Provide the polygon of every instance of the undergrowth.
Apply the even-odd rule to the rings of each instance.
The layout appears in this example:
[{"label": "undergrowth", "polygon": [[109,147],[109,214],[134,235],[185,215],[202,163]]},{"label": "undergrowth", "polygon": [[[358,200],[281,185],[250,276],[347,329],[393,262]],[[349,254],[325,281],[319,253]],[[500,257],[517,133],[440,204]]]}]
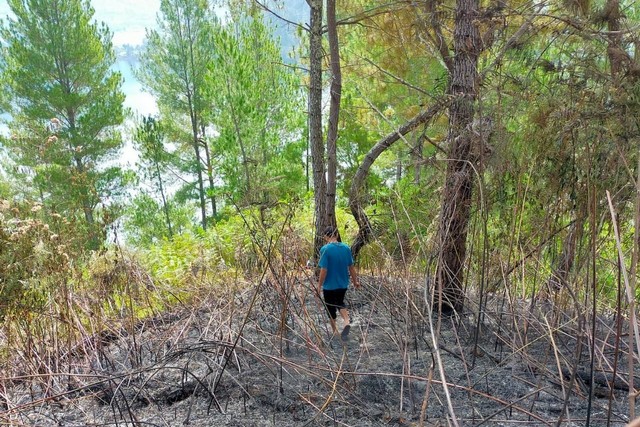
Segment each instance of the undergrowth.
[{"label": "undergrowth", "polygon": [[[210,300],[219,306],[248,290],[267,289],[276,293],[281,307],[279,322],[285,322],[293,284],[312,280],[312,270],[306,268],[312,249],[314,218],[309,205],[283,204],[272,210],[254,208],[236,211],[206,231],[186,232],[145,249],[132,249],[117,245],[101,251],[85,252],[73,222],[38,205],[0,200],[0,334],[0,375],[11,383],[29,380],[47,395],[74,387],[71,373],[83,370],[75,363],[85,355],[94,360],[104,345],[125,336],[135,337],[144,320],[162,317],[167,312],[206,306]],[[548,289],[549,263],[543,251],[520,255],[516,251],[505,260],[497,251],[488,251],[486,266],[481,261],[485,246],[470,247],[467,293],[469,300],[467,311],[481,317],[491,312],[499,318],[503,310],[552,303],[556,310],[576,313],[581,329],[587,325],[587,313],[593,300],[581,273],[572,278],[575,292]],[[412,282],[406,301],[417,304],[423,299],[422,290],[432,291],[432,282],[420,280],[432,271],[433,239],[424,236],[409,238],[394,224],[400,218],[412,230],[433,229],[433,224],[415,224],[411,209],[402,205],[387,216],[388,223],[379,222],[378,238],[363,251],[360,267],[375,277],[394,283]],[[597,261],[606,279],[597,287],[598,296],[617,296],[618,266],[606,259],[611,244],[604,242]],[[344,210],[338,210],[338,218],[343,238],[349,244],[357,230],[354,221]],[[472,223],[472,235],[481,236],[482,223]],[[600,309],[605,311],[614,305],[598,299]],[[405,301],[387,307],[394,313],[405,305]],[[502,307],[491,306],[501,300]]]}]

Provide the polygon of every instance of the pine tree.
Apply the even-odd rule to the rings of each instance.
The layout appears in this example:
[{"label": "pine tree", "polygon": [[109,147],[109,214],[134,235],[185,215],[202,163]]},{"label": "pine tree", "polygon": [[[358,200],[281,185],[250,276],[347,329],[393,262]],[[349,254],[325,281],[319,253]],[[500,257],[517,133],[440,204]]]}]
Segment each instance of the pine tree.
[{"label": "pine tree", "polygon": [[[187,123],[189,127],[189,144],[193,150],[193,170],[197,178],[198,196],[200,204],[202,228],[207,229],[207,214],[206,197],[211,201],[211,214],[215,217],[217,209],[213,192],[214,180],[211,154],[206,139],[205,130],[207,126],[203,117],[206,104],[204,81],[215,53],[213,48],[212,31],[217,21],[206,0],[161,0],[158,30],[150,31],[147,36],[147,44],[141,58],[141,68],[138,74],[143,83],[157,98],[160,108],[166,119]],[[205,185],[205,173],[208,180],[208,189]]]},{"label": "pine tree", "polygon": [[302,161],[303,141],[304,137],[300,131],[304,122],[303,92],[300,88],[300,77],[296,72],[281,64],[279,45],[272,32],[260,14],[250,10],[240,10],[236,19],[217,31],[215,36],[217,57],[207,82],[211,92],[211,120],[219,135],[215,141],[216,151],[219,155],[219,170],[225,194],[240,206],[256,205],[267,206],[304,191],[304,173]]},{"label": "pine tree", "polygon": [[109,69],[115,61],[110,32],[104,23],[98,24],[92,20],[94,11],[86,0],[9,0],[9,5],[15,17],[2,24],[1,33],[5,42],[4,59],[0,65],[3,84],[10,106],[12,136],[6,143],[10,155],[21,171],[26,171],[25,187],[33,188],[45,203],[72,216],[78,215],[84,218],[88,234],[89,246],[95,248],[100,244],[104,226],[96,215],[98,209],[107,207],[124,187],[126,174],[117,166],[105,167],[104,163],[115,158],[123,143],[117,128],[124,120],[122,81],[120,74]]}]

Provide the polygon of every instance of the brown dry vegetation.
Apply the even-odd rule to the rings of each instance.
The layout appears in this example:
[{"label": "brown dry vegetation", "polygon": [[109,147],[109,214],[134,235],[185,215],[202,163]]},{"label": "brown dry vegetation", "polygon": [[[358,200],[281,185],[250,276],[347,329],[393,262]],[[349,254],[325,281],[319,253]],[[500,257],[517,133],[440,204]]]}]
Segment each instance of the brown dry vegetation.
[{"label": "brown dry vegetation", "polygon": [[[507,285],[500,294],[474,295],[470,290],[464,312],[457,317],[442,317],[430,312],[431,295],[422,279],[408,276],[363,275],[363,288],[349,293],[354,327],[349,341],[330,340],[328,323],[311,285],[309,269],[273,270],[256,281],[203,297],[196,302],[175,305],[171,311],[136,322],[125,314],[118,324],[84,326],[86,333],[62,346],[53,335],[54,326],[66,321],[71,331],[83,326],[71,319],[50,318],[48,333],[18,341],[4,330],[3,344],[12,339],[13,347],[3,353],[0,424],[44,426],[176,426],[180,425],[279,426],[430,426],[585,425],[588,417],[591,426],[623,426],[628,420],[628,379],[640,375],[637,365],[629,373],[627,321],[621,314],[599,313],[596,317],[562,291],[528,300],[513,298]],[[142,280],[133,264],[117,263],[128,280]]]}]

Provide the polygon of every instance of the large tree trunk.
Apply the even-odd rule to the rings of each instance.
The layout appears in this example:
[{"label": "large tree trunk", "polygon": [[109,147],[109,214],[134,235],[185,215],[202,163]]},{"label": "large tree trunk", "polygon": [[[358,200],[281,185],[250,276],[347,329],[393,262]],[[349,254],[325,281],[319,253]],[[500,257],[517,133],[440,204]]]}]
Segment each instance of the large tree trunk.
[{"label": "large tree trunk", "polygon": [[330,62],[332,77],[330,92],[330,103],[329,122],[327,138],[327,177],[326,200],[326,225],[337,225],[335,209],[336,197],[337,161],[336,155],[337,147],[339,114],[341,98],[342,81],[340,63],[336,16],[336,0],[327,0],[327,27],[330,55]]},{"label": "large tree trunk", "polygon": [[463,269],[466,253],[466,241],[470,212],[474,174],[473,167],[475,162],[471,145],[475,142],[472,130],[477,95],[478,69],[478,56],[481,49],[481,40],[477,24],[479,0],[457,0],[454,33],[454,62],[448,93],[456,96],[450,108],[448,140],[449,146],[449,158],[443,194],[439,233],[439,243],[440,251],[436,277],[438,293],[436,303],[443,312],[460,311],[463,307],[464,300],[463,283]]},{"label": "large tree trunk", "polygon": [[325,225],[326,213],[326,191],[325,162],[324,157],[325,153],[322,129],[322,23],[323,0],[307,0],[310,7],[310,80],[308,108],[309,120],[309,135],[311,150],[314,189],[315,215],[314,263],[317,264],[320,249],[323,242],[321,233]]}]

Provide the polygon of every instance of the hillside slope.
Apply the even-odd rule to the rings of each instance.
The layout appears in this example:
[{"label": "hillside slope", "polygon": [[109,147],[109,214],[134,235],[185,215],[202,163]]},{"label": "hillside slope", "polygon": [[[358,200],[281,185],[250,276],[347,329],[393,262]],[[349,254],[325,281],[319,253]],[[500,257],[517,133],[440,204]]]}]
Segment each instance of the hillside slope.
[{"label": "hillside slope", "polygon": [[[1,425],[66,426],[277,426],[325,425],[330,426],[454,426],[452,413],[459,426],[522,426],[559,425],[585,425],[591,392],[591,426],[623,426],[627,419],[625,343],[619,343],[618,380],[612,381],[614,335],[609,319],[599,319],[594,380],[591,388],[589,338],[576,332],[576,318],[564,309],[545,302],[512,302],[496,297],[488,302],[480,324],[469,302],[469,311],[458,318],[429,317],[421,284],[399,279],[364,277],[362,290],[348,292],[354,321],[349,342],[328,338],[329,325],[307,277],[292,283],[264,282],[240,293],[223,296],[194,308],[183,308],[172,313],[85,341],[59,361],[54,374],[35,378],[13,378],[3,383],[4,406],[0,412]],[[436,340],[431,328],[441,328]]]}]

